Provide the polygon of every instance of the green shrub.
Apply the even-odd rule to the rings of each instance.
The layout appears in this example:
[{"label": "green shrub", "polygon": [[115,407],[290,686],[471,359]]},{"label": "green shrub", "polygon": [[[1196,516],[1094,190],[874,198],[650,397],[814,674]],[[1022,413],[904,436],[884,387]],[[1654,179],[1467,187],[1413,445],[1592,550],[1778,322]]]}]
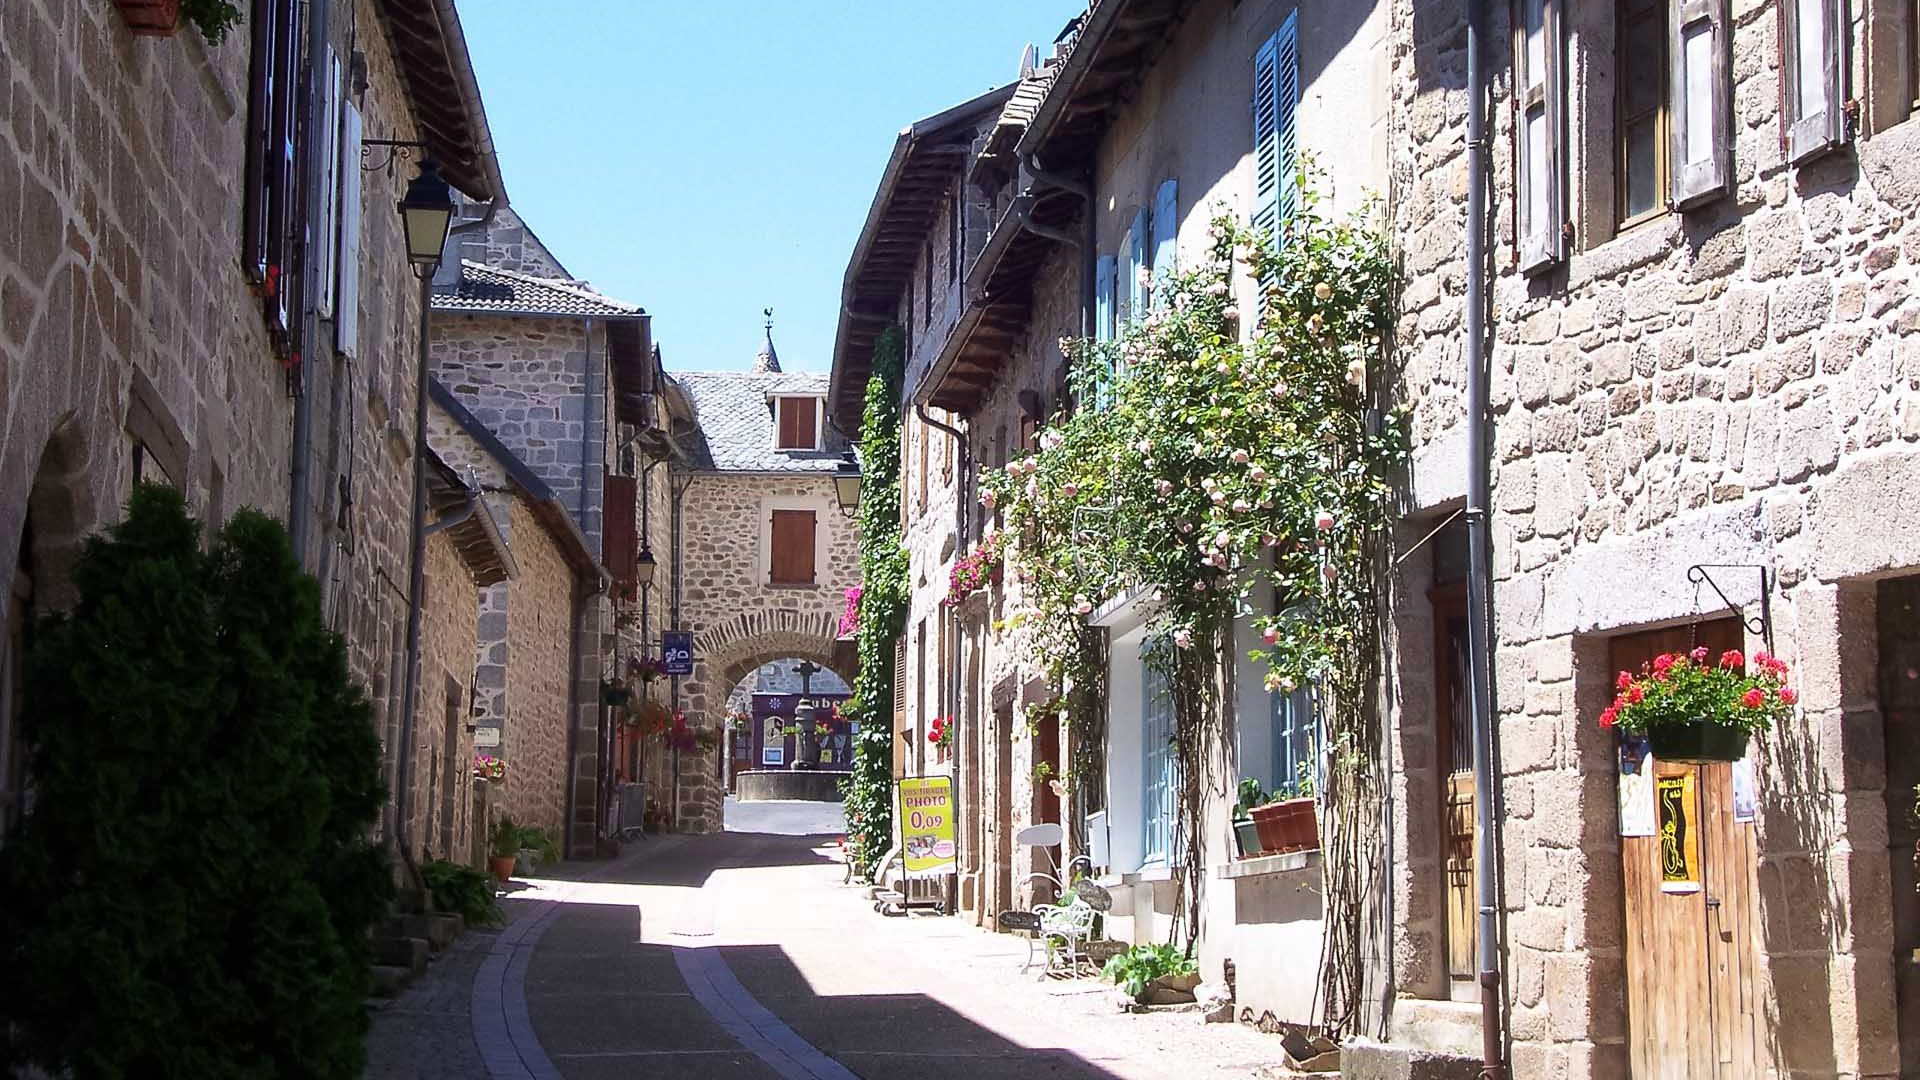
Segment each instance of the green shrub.
[{"label": "green shrub", "polygon": [[497,858],[516,857],[522,845],[523,829],[509,816],[503,816],[495,821],[489,833],[490,854]]},{"label": "green shrub", "polygon": [[383,802],[377,741],[367,703],[348,677],[344,647],[322,623],[317,585],[297,565],[282,527],[258,512],[242,511],[202,550],[200,529],[172,489],[141,485],[133,494],[126,521],[87,542],[73,572],[78,606],[37,624],[27,660],[24,729],[35,800],[0,854],[0,1074],[26,1062],[73,1077],[334,1077],[358,1075],[364,1057],[365,999],[372,985],[368,933],[392,896],[387,854],[366,839]]},{"label": "green shrub", "polygon": [[495,897],[495,882],[492,876],[478,869],[442,860],[434,860],[420,866],[421,877],[431,893],[436,910],[460,914],[468,926],[492,926],[501,923],[501,913]]},{"label": "green shrub", "polygon": [[1192,974],[1198,970],[1193,958],[1180,949],[1170,945],[1155,945],[1137,945],[1109,959],[1102,969],[1102,977],[1121,986],[1128,995],[1137,999],[1144,993],[1149,982],[1159,977]]},{"label": "green shrub", "polygon": [[542,866],[559,861],[559,853],[555,840],[547,830],[533,826],[524,826],[517,829],[518,845],[517,850],[528,850],[534,852]]}]

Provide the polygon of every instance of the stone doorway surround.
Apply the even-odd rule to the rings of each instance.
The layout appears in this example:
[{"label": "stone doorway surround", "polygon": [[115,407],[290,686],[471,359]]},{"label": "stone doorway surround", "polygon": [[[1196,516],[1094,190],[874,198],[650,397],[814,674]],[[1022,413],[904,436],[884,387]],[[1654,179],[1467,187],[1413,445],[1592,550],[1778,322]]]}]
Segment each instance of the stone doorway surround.
[{"label": "stone doorway surround", "polygon": [[[725,733],[728,694],[743,679],[768,662],[787,659],[811,661],[852,684],[857,667],[851,642],[838,641],[838,621],[835,615],[775,608],[744,612],[697,633],[695,641],[695,670],[681,685],[681,698],[690,729]],[[724,786],[718,773],[717,756],[724,751],[724,736],[714,751],[683,752],[680,759],[678,829],[691,832],[715,832],[724,829]]]}]

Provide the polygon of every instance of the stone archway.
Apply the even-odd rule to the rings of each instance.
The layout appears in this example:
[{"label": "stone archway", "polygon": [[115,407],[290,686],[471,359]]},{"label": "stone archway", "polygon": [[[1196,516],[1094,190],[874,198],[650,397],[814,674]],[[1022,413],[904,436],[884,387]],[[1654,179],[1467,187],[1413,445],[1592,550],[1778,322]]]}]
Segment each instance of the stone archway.
[{"label": "stone archway", "polygon": [[[838,641],[838,619],[832,615],[777,609],[742,613],[701,631],[696,637],[694,674],[681,686],[688,725],[696,731],[724,732],[728,694],[742,680],[765,663],[790,658],[810,661],[837,674],[851,686],[857,666],[850,642]],[[679,829],[691,832],[713,832],[724,828],[724,789],[719,776],[718,759],[724,748],[724,736],[714,750],[682,755],[679,776]]]}]

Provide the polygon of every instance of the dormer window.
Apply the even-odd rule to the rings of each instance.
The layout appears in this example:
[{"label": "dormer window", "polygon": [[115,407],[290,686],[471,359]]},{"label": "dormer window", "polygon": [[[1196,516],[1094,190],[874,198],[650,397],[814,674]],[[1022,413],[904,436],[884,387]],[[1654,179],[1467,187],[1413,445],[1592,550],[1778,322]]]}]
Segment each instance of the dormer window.
[{"label": "dormer window", "polygon": [[820,449],[821,412],[824,398],[812,396],[779,396],[774,399],[775,421],[775,449],[783,451],[816,451]]}]

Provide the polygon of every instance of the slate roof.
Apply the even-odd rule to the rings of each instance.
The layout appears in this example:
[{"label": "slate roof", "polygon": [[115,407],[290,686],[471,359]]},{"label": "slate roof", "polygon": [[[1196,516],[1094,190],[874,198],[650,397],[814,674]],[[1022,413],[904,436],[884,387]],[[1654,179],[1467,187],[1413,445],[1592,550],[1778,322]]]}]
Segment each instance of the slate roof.
[{"label": "slate roof", "polygon": [[785,394],[824,396],[828,390],[828,375],[804,372],[745,372],[674,373],[673,378],[693,400],[697,429],[686,445],[691,467],[697,471],[773,473],[832,473],[848,448],[846,440],[830,426],[825,427],[822,450],[807,452],[774,450],[775,424],[770,396]]},{"label": "slate roof", "polygon": [[597,316],[618,318],[645,316],[641,307],[612,299],[579,284],[495,268],[462,259],[460,280],[453,291],[437,291],[431,296],[434,311],[569,317]]}]

